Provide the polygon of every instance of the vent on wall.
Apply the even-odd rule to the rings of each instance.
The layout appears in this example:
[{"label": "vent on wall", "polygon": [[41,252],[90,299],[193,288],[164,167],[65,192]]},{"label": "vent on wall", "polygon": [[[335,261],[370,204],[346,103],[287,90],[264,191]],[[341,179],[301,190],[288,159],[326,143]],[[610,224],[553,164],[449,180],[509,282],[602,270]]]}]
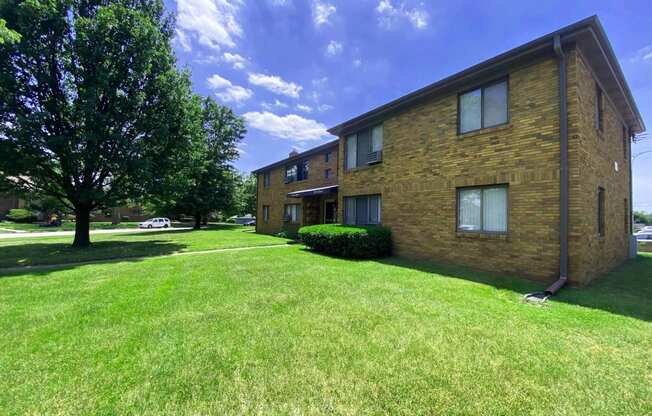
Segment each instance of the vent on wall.
[{"label": "vent on wall", "polygon": [[372,164],[378,163],[382,161],[382,152],[380,151],[369,152],[367,159],[367,164],[371,165]]}]

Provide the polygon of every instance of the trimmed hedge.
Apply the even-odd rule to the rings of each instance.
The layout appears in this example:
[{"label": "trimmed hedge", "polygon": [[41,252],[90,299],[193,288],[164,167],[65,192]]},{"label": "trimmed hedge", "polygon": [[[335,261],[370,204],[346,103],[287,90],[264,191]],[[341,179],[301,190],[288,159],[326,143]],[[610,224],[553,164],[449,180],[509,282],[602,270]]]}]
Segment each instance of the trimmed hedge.
[{"label": "trimmed hedge", "polygon": [[353,226],[337,224],[318,225],[306,226],[299,229],[298,234],[300,241],[307,246],[316,251],[337,256],[351,258],[377,258],[391,255],[391,232],[388,228],[380,226]]},{"label": "trimmed hedge", "polygon": [[11,221],[19,223],[30,223],[36,221],[37,218],[35,214],[30,211],[26,209],[19,208],[17,209],[11,209],[7,215],[6,218]]}]

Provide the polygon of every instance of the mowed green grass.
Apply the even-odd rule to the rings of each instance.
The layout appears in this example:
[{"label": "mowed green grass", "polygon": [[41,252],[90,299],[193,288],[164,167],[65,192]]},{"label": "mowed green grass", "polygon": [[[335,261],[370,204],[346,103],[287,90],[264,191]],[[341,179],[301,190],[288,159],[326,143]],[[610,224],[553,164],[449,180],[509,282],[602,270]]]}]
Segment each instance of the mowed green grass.
[{"label": "mowed green grass", "polygon": [[[7,221],[0,221],[0,233],[9,232],[4,230],[15,230],[29,232],[44,232],[67,231],[75,231],[75,222],[68,221],[64,221],[60,227],[45,227],[41,226],[37,223],[18,223]],[[118,224],[113,224],[110,222],[90,222],[90,230],[116,229],[137,228],[139,223],[131,221],[133,222],[122,222]]]},{"label": "mowed green grass", "polygon": [[643,255],[586,289],[565,289],[544,307],[522,303],[522,294],[542,287],[535,283],[457,268],[393,259],[378,261],[353,261],[321,256],[296,246],[159,258],[5,274],[0,280],[0,414],[411,414],[641,415],[652,414],[652,255]]},{"label": "mowed green grass", "polygon": [[207,228],[199,230],[157,231],[147,231],[125,234],[99,234],[91,235],[92,246],[84,249],[77,249],[70,247],[74,237],[25,237],[0,240],[0,268],[23,266],[57,264],[111,259],[129,257],[146,257],[164,255],[180,252],[184,252],[278,244],[286,244],[289,240],[255,233],[253,227],[225,225],[211,225]]}]

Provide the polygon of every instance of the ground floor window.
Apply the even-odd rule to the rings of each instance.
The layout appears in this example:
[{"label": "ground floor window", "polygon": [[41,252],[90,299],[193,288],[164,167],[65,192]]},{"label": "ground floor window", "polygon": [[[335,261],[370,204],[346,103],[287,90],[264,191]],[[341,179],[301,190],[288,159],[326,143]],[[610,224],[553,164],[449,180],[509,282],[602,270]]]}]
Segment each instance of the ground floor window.
[{"label": "ground floor window", "polygon": [[264,205],[263,208],[263,221],[264,223],[268,223],[269,221],[269,206]]},{"label": "ground floor window", "polygon": [[285,207],[285,221],[292,223],[298,223],[299,221],[300,204],[286,204]]},{"label": "ground floor window", "polygon": [[507,232],[507,200],[508,188],[505,184],[498,186],[493,186],[462,188],[458,188],[457,193],[457,227],[458,231],[505,233]]},{"label": "ground floor window", "polygon": [[344,210],[345,224],[358,225],[379,224],[381,221],[381,195],[364,195],[366,196],[344,197]]}]

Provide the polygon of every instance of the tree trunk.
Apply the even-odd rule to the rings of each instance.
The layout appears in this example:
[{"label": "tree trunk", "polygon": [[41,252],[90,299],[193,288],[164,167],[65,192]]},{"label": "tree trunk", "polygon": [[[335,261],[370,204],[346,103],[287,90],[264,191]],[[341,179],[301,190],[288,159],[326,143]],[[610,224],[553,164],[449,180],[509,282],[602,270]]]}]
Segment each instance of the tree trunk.
[{"label": "tree trunk", "polygon": [[75,227],[75,234],[73,243],[73,247],[81,248],[84,247],[88,247],[90,244],[89,226],[90,220],[90,209],[84,208],[76,208],[75,211],[76,220]]},{"label": "tree trunk", "polygon": [[113,209],[112,207],[112,225],[116,225],[120,224],[121,219],[120,216],[120,210],[118,207],[114,207]]},{"label": "tree trunk", "polygon": [[194,217],[195,221],[194,228],[195,230],[199,230],[201,227],[201,223],[202,217],[200,213],[196,213]]}]

